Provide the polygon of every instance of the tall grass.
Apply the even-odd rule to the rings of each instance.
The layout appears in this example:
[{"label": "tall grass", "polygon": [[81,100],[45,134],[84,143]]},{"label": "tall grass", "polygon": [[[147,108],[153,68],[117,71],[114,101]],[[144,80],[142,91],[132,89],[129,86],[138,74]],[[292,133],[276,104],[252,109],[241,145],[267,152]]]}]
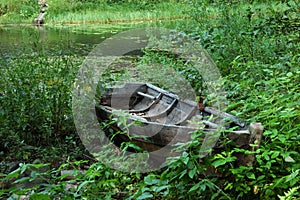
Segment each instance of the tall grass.
[{"label": "tall grass", "polygon": [[[137,3],[138,4],[131,3],[111,4],[103,2],[101,3],[97,2],[93,3],[89,2],[83,2],[77,1],[72,3],[67,1],[49,1],[49,8],[47,9],[47,13],[45,17],[45,22],[50,24],[65,23],[77,24],[80,23],[96,23],[119,22],[142,21],[158,20],[182,18],[184,16],[182,13],[182,9],[186,4],[172,1],[160,2],[156,2],[147,4]],[[27,11],[23,5],[24,10],[16,9],[23,6],[17,4],[14,8],[8,9],[6,14],[0,15],[0,23],[31,23],[34,18],[38,16],[40,10],[35,6],[27,5]]]},{"label": "tall grass", "polygon": [[177,5],[167,3],[164,3],[157,5],[156,10],[135,10],[129,7],[117,6],[113,8],[104,9],[100,10],[87,10],[81,11],[74,13],[71,12],[54,15],[50,15],[48,18],[48,23],[95,23],[118,22],[142,21],[144,21],[165,19],[169,19],[181,17],[183,16],[180,10]]}]

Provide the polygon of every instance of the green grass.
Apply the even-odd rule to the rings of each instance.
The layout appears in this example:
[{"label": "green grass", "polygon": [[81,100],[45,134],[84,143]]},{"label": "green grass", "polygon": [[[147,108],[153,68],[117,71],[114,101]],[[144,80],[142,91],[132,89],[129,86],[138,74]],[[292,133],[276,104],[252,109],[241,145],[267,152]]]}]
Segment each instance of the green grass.
[{"label": "green grass", "polygon": [[60,14],[53,16],[49,16],[48,23],[100,23],[117,22],[121,22],[148,21],[155,20],[153,21],[160,20],[171,19],[183,17],[178,7],[178,4],[164,3],[156,5],[156,8],[152,10],[135,10],[129,7],[123,6],[108,7],[107,9],[97,10],[89,10],[81,11],[73,13],[69,12],[64,14]]},{"label": "green grass", "polygon": [[[176,19],[184,17],[182,10],[186,5],[182,3],[168,2],[164,2],[156,3],[148,7],[143,7],[140,5],[136,5],[128,3],[108,5],[109,4],[83,4],[79,8],[78,3],[74,5],[71,4],[63,5],[60,3],[53,2],[54,4],[49,3],[50,7],[48,8],[47,13],[45,17],[45,23],[50,24],[74,24],[97,23],[129,22],[155,21]],[[31,23],[33,19],[38,16],[38,9],[35,10],[37,11],[29,13],[23,15],[21,11],[12,11],[0,16],[0,22],[5,24],[10,23]]]}]

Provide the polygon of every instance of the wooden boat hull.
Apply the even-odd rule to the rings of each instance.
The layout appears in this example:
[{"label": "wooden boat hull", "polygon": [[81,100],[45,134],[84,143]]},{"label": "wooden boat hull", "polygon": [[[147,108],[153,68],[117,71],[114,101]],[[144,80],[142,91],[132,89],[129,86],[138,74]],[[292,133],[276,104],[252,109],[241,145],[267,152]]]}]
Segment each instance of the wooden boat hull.
[{"label": "wooden boat hull", "polygon": [[[119,146],[124,142],[133,142],[145,151],[154,153],[158,151],[161,157],[166,156],[160,151],[163,147],[168,152],[173,145],[179,142],[183,143],[191,140],[191,133],[197,131],[202,131],[202,137],[207,139],[208,136],[213,136],[218,130],[236,127],[236,130],[228,132],[228,139],[235,141],[238,147],[248,147],[252,136],[246,125],[237,118],[229,114],[217,111],[216,109],[205,107],[199,110],[196,102],[188,100],[180,100],[177,95],[161,89],[150,84],[142,83],[127,83],[120,87],[110,88],[103,92],[100,102],[96,107],[96,113],[99,121],[110,123],[109,128],[113,129],[115,133],[124,133],[114,135],[111,131],[107,131],[109,137],[114,137],[113,142]],[[126,118],[125,124],[117,121],[111,123],[112,119]],[[221,123],[225,118],[229,118],[230,122],[226,124]],[[189,122],[195,119],[198,119],[199,124],[193,124]]]}]

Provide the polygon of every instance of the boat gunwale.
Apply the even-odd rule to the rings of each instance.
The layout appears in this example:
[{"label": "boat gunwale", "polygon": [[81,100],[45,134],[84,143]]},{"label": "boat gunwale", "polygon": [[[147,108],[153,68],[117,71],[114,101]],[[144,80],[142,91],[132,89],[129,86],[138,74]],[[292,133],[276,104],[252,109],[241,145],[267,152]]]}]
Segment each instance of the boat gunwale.
[{"label": "boat gunwale", "polygon": [[[179,99],[178,95],[175,94],[148,83],[134,82],[127,82],[120,86],[115,88],[119,90],[125,89],[126,91],[126,86],[133,86],[137,87],[135,93],[145,85],[147,91],[149,87],[160,95],[155,96],[157,97],[159,96],[161,97],[152,101],[151,105],[146,107],[146,109],[143,108],[138,110],[130,110],[116,109],[107,105],[103,105],[100,103],[95,106],[102,110],[111,116],[115,115],[114,111],[120,110],[125,112],[129,114],[128,120],[138,121],[145,125],[151,125],[175,128],[187,129],[189,132],[194,131],[201,130],[210,132],[211,131],[222,130],[222,129],[226,130],[226,128],[221,126],[216,128],[201,128],[193,126],[180,125],[190,119],[197,111],[197,103],[189,99],[185,99],[183,100]],[[153,106],[154,101],[162,101],[163,96],[167,96],[172,99],[177,100],[177,105],[173,106],[175,107],[179,104],[183,103],[186,104],[192,108],[189,112],[185,112],[186,116],[182,119],[175,123],[163,123],[147,120],[150,118],[160,118],[157,117],[167,113],[161,112],[156,115],[150,116],[145,115],[143,116],[134,115],[131,113],[138,113],[137,111],[141,111],[149,109]],[[241,129],[235,131],[228,131],[234,133],[238,133],[238,131],[242,131],[242,132],[246,133],[248,129],[248,126],[241,126],[238,124],[235,125]],[[116,89],[110,86],[109,90]],[[106,116],[106,120],[110,120]],[[212,114],[211,112],[206,114]],[[162,110],[164,111],[168,109]],[[248,130],[248,134],[250,134]]]},{"label": "boat gunwale", "polygon": [[[228,133],[243,134],[251,135],[247,127],[241,130],[239,130],[233,131],[235,130],[229,131],[225,129],[222,129],[222,127],[218,128],[219,129],[203,128],[195,127],[183,125],[173,124],[165,124],[157,122],[149,121],[145,119],[145,120],[139,119],[144,117],[132,115],[129,114],[129,116],[128,120],[137,121],[141,122],[143,124],[139,126],[141,127],[144,125],[154,125],[166,127],[175,128],[190,129],[190,131],[202,131],[209,132],[224,131],[228,131]],[[111,110],[106,108],[107,106],[100,105],[102,106],[102,110],[109,114],[110,116],[114,116],[116,113],[112,112],[115,111],[117,112],[119,110]]]}]

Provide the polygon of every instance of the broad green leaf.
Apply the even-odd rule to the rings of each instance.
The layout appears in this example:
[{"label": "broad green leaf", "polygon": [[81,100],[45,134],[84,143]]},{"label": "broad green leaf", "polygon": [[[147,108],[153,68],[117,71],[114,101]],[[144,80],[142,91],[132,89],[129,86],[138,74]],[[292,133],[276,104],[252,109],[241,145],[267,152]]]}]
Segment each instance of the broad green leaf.
[{"label": "broad green leaf", "polygon": [[152,190],[155,192],[161,192],[161,191],[169,188],[169,186],[167,185],[162,185],[164,186],[155,187],[154,186]]},{"label": "broad green leaf", "polygon": [[196,173],[197,172],[197,168],[196,167],[194,168],[188,172],[188,174],[191,179],[195,177],[194,176]]},{"label": "broad green leaf", "polygon": [[150,185],[154,185],[160,183],[160,180],[155,177],[157,176],[153,175],[149,175],[145,177],[144,180],[145,184]]},{"label": "broad green leaf", "polygon": [[226,164],[227,161],[224,159],[220,159],[215,161],[212,163],[213,166],[217,168],[218,167],[222,165]]},{"label": "broad green leaf", "polygon": [[146,187],[143,187],[142,189],[142,193],[146,192],[147,191],[151,191],[150,188]]},{"label": "broad green leaf", "polygon": [[139,200],[147,199],[152,198],[153,198],[153,195],[151,193],[147,192],[144,193],[136,199]]},{"label": "broad green leaf", "polygon": [[295,160],[290,156],[288,156],[284,158],[285,162],[295,162]]},{"label": "broad green leaf", "polygon": [[280,152],[278,151],[274,151],[274,152],[271,156],[272,160],[273,159],[279,156]]}]

